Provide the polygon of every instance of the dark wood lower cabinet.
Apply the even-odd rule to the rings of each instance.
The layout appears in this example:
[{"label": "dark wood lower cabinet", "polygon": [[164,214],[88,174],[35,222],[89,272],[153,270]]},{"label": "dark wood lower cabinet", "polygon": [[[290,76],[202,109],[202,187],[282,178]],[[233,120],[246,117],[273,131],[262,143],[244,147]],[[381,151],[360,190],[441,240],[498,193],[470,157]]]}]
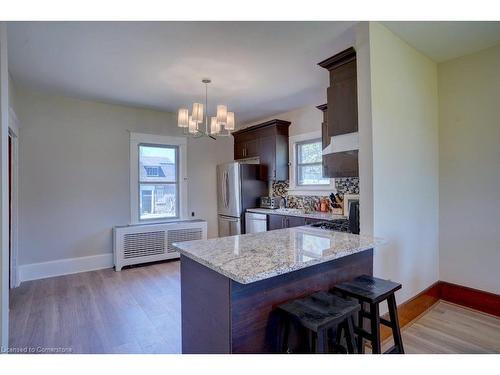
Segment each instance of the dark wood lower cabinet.
[{"label": "dark wood lower cabinet", "polygon": [[272,230],[288,228],[302,226],[325,221],[324,219],[307,218],[294,216],[290,216],[274,214],[268,214],[268,230]]},{"label": "dark wood lower cabinet", "polygon": [[[282,303],[319,290],[328,290],[338,283],[350,280],[363,274],[372,275],[373,267],[373,250],[368,250],[363,252],[249,284],[240,284],[186,257],[181,254],[181,300],[182,322],[182,353],[271,353],[277,351],[278,327],[280,319],[276,312],[276,306]],[[296,349],[298,337],[294,335],[290,341],[292,349]]]},{"label": "dark wood lower cabinet", "polygon": [[296,227],[306,225],[306,218],[302,217],[290,216],[274,214],[268,214],[268,230],[272,230],[288,228]]},{"label": "dark wood lower cabinet", "polygon": [[286,216],[274,214],[269,214],[271,215],[267,215],[268,225],[268,230],[274,230],[286,228],[284,220]]},{"label": "dark wood lower cabinet", "polygon": [[306,219],[302,217],[288,216],[287,217],[287,227],[290,228],[294,227],[301,226],[305,225],[306,221]]}]

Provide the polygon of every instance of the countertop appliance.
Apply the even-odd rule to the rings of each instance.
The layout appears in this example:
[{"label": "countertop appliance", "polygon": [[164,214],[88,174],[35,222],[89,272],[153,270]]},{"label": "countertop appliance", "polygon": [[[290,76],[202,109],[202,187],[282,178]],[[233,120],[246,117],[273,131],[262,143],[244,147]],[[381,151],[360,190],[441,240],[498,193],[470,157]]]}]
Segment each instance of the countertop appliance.
[{"label": "countertop appliance", "polygon": [[217,180],[218,228],[219,237],[229,236],[246,233],[245,229],[244,214],[246,209],[256,207],[259,203],[259,198],[265,194],[268,190],[267,183],[259,179],[260,165],[256,164],[249,164],[239,161],[217,165]]},{"label": "countertop appliance", "polygon": [[278,209],[280,204],[281,197],[277,197],[263,196],[264,197],[260,197],[260,208],[273,209]]},{"label": "countertop appliance", "polygon": [[267,230],[267,215],[265,214],[254,213],[250,212],[246,212],[245,217],[245,221],[246,233],[253,233],[266,232]]}]

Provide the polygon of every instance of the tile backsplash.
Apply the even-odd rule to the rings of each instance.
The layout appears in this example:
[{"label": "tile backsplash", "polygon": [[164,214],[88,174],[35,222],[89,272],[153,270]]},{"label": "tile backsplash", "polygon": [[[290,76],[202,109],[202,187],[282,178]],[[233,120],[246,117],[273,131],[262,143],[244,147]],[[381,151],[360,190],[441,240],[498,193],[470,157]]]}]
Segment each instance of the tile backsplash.
[{"label": "tile backsplash", "polygon": [[[298,195],[288,194],[289,185],[288,181],[274,181],[272,184],[270,194],[273,196],[288,197],[288,204],[290,208],[297,208],[304,209],[307,211],[313,211],[321,199],[328,198],[329,193],[323,196],[303,195]],[[342,196],[345,194],[359,194],[359,177],[355,177],[351,178],[335,178],[335,191]]]}]

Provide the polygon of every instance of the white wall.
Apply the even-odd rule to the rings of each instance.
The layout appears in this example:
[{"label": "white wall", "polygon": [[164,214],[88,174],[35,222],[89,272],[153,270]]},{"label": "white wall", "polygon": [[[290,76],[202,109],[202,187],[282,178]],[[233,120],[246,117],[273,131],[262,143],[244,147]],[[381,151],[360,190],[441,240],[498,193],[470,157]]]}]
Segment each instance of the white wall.
[{"label": "white wall", "polygon": [[[110,253],[112,249],[111,230],[113,226],[128,224],[130,220],[129,200],[129,131],[168,135],[179,135],[175,114],[81,100],[32,92],[22,87],[16,87],[17,114],[21,125],[20,136],[20,245],[19,252],[21,265],[71,258]],[[215,140],[188,140],[188,213],[194,211],[197,217],[207,219],[209,236],[217,235],[215,168],[216,164],[231,160],[233,155],[232,137]]]},{"label": "white wall", "polygon": [[500,294],[500,273],[498,268],[500,264],[500,44],[492,48],[444,63],[438,66],[440,125],[439,135],[440,157],[440,179],[439,186],[440,196],[439,217],[440,239],[440,279],[446,281]]},{"label": "white wall", "polygon": [[8,338],[9,290],[9,250],[8,201],[8,134],[9,112],[9,81],[8,68],[7,45],[7,28],[5,22],[0,22],[0,180],[1,184],[0,197],[0,346],[4,348],[8,347]]},{"label": "white wall", "polygon": [[373,159],[373,235],[386,239],[387,245],[376,248],[374,260],[374,275],[403,283],[403,289],[398,294],[398,304],[409,299],[438,280],[438,110],[437,67],[435,63],[400,39],[378,22],[369,24],[370,52]]}]

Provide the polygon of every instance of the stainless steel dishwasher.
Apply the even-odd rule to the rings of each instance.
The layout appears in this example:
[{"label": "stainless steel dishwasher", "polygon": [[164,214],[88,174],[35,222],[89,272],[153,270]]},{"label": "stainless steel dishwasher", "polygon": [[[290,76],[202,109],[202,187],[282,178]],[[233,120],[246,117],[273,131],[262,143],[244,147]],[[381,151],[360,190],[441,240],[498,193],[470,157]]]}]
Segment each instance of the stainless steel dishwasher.
[{"label": "stainless steel dishwasher", "polygon": [[245,217],[245,221],[246,233],[254,233],[263,232],[267,231],[267,215],[265,214],[254,213],[250,212],[246,212]]}]

